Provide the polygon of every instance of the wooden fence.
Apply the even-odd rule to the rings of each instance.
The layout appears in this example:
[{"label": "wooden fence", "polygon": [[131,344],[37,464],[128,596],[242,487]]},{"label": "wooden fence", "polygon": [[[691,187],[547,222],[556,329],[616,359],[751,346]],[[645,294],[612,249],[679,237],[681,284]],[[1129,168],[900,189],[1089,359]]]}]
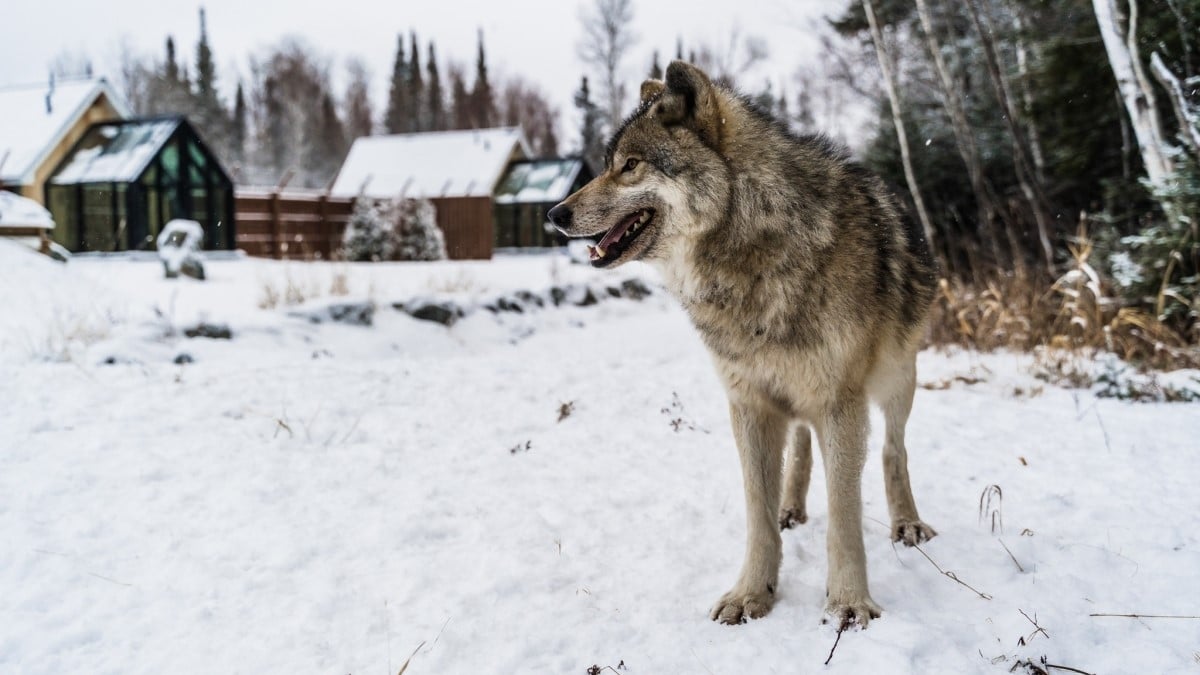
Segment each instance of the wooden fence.
[{"label": "wooden fence", "polygon": [[[236,195],[236,246],[253,256],[294,259],[332,259],[341,248],[344,231],[353,209],[353,199],[331,197],[324,193],[296,191],[257,191],[237,190]],[[448,256],[452,259],[489,259],[493,253],[494,231],[492,202],[489,197],[432,198],[437,214],[437,222],[444,234]]]},{"label": "wooden fence", "polygon": [[353,199],[333,198],[324,193],[291,191],[249,191],[237,190],[235,197],[236,240],[238,247],[253,256],[294,259],[331,259],[341,247],[342,238],[353,207]]}]

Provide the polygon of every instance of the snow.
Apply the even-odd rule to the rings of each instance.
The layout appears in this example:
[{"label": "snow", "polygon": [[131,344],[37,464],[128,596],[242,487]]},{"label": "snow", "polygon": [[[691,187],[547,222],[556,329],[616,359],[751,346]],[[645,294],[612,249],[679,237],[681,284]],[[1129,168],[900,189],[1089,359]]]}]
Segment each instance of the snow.
[{"label": "snow", "polygon": [[85,139],[84,143],[93,142],[92,147],[83,147],[70,156],[70,161],[51,178],[57,184],[101,183],[106,182],[134,182],[178,126],[179,119],[165,119],[144,122],[96,127]]},{"label": "snow", "polygon": [[52,230],[55,224],[51,215],[44,207],[35,201],[0,189],[0,230],[7,228],[27,228],[31,227]]},{"label": "snow", "polygon": [[0,182],[12,184],[27,184],[32,181],[34,171],[53,147],[58,144],[70,128],[95,100],[97,96],[104,94],[121,116],[128,114],[124,106],[105,80],[57,81],[51,99],[51,111],[47,111],[48,82],[24,86],[0,87],[0,138]]},{"label": "snow", "polygon": [[[407,673],[584,673],[592,665],[633,673],[785,673],[819,671],[836,639],[833,627],[820,624],[825,574],[825,492],[818,455],[807,524],[786,532],[777,606],[768,617],[732,628],[709,622],[706,611],[735,578],[745,543],[742,486],[722,393],[703,347],[678,307],[664,296],[496,316],[478,311],[447,329],[392,310],[389,303],[419,295],[466,298],[573,283],[610,284],[634,274],[656,284],[652,272],[632,266],[605,275],[556,255],[505,256],[493,261],[379,264],[295,263],[251,259],[206,261],[209,281],[163,280],[157,262],[80,257],[63,266],[0,240],[0,504],[1,672],[59,673],[85,664],[96,673],[396,673],[411,654]],[[1088,616],[1099,612],[1196,616],[1200,600],[1200,497],[1195,488],[1200,417],[1194,404],[1135,404],[1054,387],[1034,379],[1027,355],[925,351],[909,436],[910,466],[921,514],[941,535],[921,548],[939,565],[990,600],[943,575],[917,550],[891,546],[878,455],[882,440],[876,418],[864,486],[864,523],[872,592],[886,612],[866,630],[843,634],[826,671],[836,673],[1009,673],[1018,659],[1040,659],[1090,672],[1194,673],[1197,621]],[[267,288],[290,289],[308,304],[372,299],[378,307],[373,328],[290,319],[288,307],[260,308]],[[233,340],[185,339],[179,329],[201,319],[230,325]],[[330,295],[340,277],[347,295]],[[194,363],[172,363],[184,351]]]},{"label": "snow", "polygon": [[355,197],[361,193],[376,198],[490,197],[509,161],[527,155],[528,150],[519,127],[480,130],[446,131],[363,137],[354,142],[331,188],[332,195],[339,197]]}]

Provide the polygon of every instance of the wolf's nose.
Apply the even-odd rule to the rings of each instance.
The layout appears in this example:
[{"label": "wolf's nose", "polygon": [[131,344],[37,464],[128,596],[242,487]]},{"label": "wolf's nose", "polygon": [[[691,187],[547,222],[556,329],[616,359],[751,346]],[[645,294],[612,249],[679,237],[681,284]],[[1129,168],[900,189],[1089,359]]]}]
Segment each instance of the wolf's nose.
[{"label": "wolf's nose", "polygon": [[557,227],[561,230],[568,227],[571,223],[572,213],[571,209],[562,202],[551,209],[547,214],[548,219]]}]

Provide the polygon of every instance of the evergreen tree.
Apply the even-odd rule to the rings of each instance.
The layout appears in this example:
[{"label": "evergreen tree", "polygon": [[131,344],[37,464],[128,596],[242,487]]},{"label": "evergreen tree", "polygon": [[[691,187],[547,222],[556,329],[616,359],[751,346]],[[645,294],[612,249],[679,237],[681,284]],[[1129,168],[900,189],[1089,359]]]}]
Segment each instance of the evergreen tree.
[{"label": "evergreen tree", "polygon": [[393,68],[388,101],[384,122],[384,128],[389,134],[403,133],[406,129],[406,120],[408,84],[407,85],[408,69],[403,42],[403,36],[399,35],[397,39],[397,49]]},{"label": "evergreen tree", "polygon": [[248,113],[242,83],[239,82],[236,90],[231,132],[230,136],[233,160],[239,165],[244,164],[246,157],[246,152],[245,148],[248,129]]},{"label": "evergreen tree", "polygon": [[454,129],[469,129],[474,128],[471,108],[472,102],[470,94],[466,87],[463,74],[460,68],[452,67],[450,71],[451,91],[451,115],[450,126]]},{"label": "evergreen tree", "polygon": [[348,64],[349,80],[345,96],[345,116],[346,136],[348,141],[352,141],[360,137],[372,135],[373,123],[371,102],[369,92],[369,75],[365,66],[362,62],[353,58]]},{"label": "evergreen tree", "polygon": [[314,145],[312,155],[313,167],[308,167],[320,175],[333,176],[343,160],[346,151],[345,130],[337,114],[336,107],[331,96],[327,92],[322,96],[320,112],[316,119],[317,125],[313,139]]},{"label": "evergreen tree", "polygon": [[426,94],[428,129],[433,130],[446,130],[446,113],[441,81],[438,68],[434,43],[430,41],[428,49],[428,59],[427,63],[428,81]]},{"label": "evergreen tree", "polygon": [[580,138],[580,153],[594,171],[599,172],[603,166],[604,158],[604,143],[602,123],[602,114],[595,102],[591,100],[590,91],[587,77],[583,75],[580,88],[574,96],[574,104],[581,111],[582,119]]},{"label": "evergreen tree", "polygon": [[659,54],[656,49],[653,53],[652,64],[648,76],[650,79],[661,80],[663,79],[663,70],[660,65],[659,60]]},{"label": "evergreen tree", "polygon": [[172,37],[169,34],[166,39],[166,56],[165,67],[163,71],[163,75],[166,80],[172,82],[180,82],[179,70],[177,62],[174,42]]},{"label": "evergreen tree", "polygon": [[408,117],[406,128],[411,132],[427,131],[426,115],[427,109],[423,102],[425,92],[422,71],[420,63],[420,53],[416,33],[412,32],[410,36],[410,58],[408,64],[408,74],[407,107]]},{"label": "evergreen tree", "polygon": [[683,51],[682,38],[677,36],[676,52],[675,57],[676,60],[683,60],[684,53]]},{"label": "evergreen tree", "polygon": [[471,101],[472,122],[475,128],[491,128],[496,122],[496,107],[494,95],[488,76],[482,30],[479,31],[478,52],[476,66],[476,78],[470,95]]},{"label": "evergreen tree", "polygon": [[197,44],[195,69],[196,77],[191,94],[191,109],[183,112],[187,113],[204,139],[224,158],[232,157],[235,151],[232,139],[231,122],[217,91],[216,82],[216,72],[211,49],[208,42],[205,11],[202,7],[199,12],[200,26],[200,36]]}]

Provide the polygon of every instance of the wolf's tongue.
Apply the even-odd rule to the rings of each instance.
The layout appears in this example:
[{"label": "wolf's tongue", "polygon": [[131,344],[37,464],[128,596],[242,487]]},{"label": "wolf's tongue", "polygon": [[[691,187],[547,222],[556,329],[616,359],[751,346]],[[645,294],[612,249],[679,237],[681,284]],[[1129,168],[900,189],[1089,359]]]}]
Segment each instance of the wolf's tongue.
[{"label": "wolf's tongue", "polygon": [[608,231],[598,244],[598,247],[606,250],[615,242],[619,240],[625,233],[639,218],[640,212],[633,214]]}]

